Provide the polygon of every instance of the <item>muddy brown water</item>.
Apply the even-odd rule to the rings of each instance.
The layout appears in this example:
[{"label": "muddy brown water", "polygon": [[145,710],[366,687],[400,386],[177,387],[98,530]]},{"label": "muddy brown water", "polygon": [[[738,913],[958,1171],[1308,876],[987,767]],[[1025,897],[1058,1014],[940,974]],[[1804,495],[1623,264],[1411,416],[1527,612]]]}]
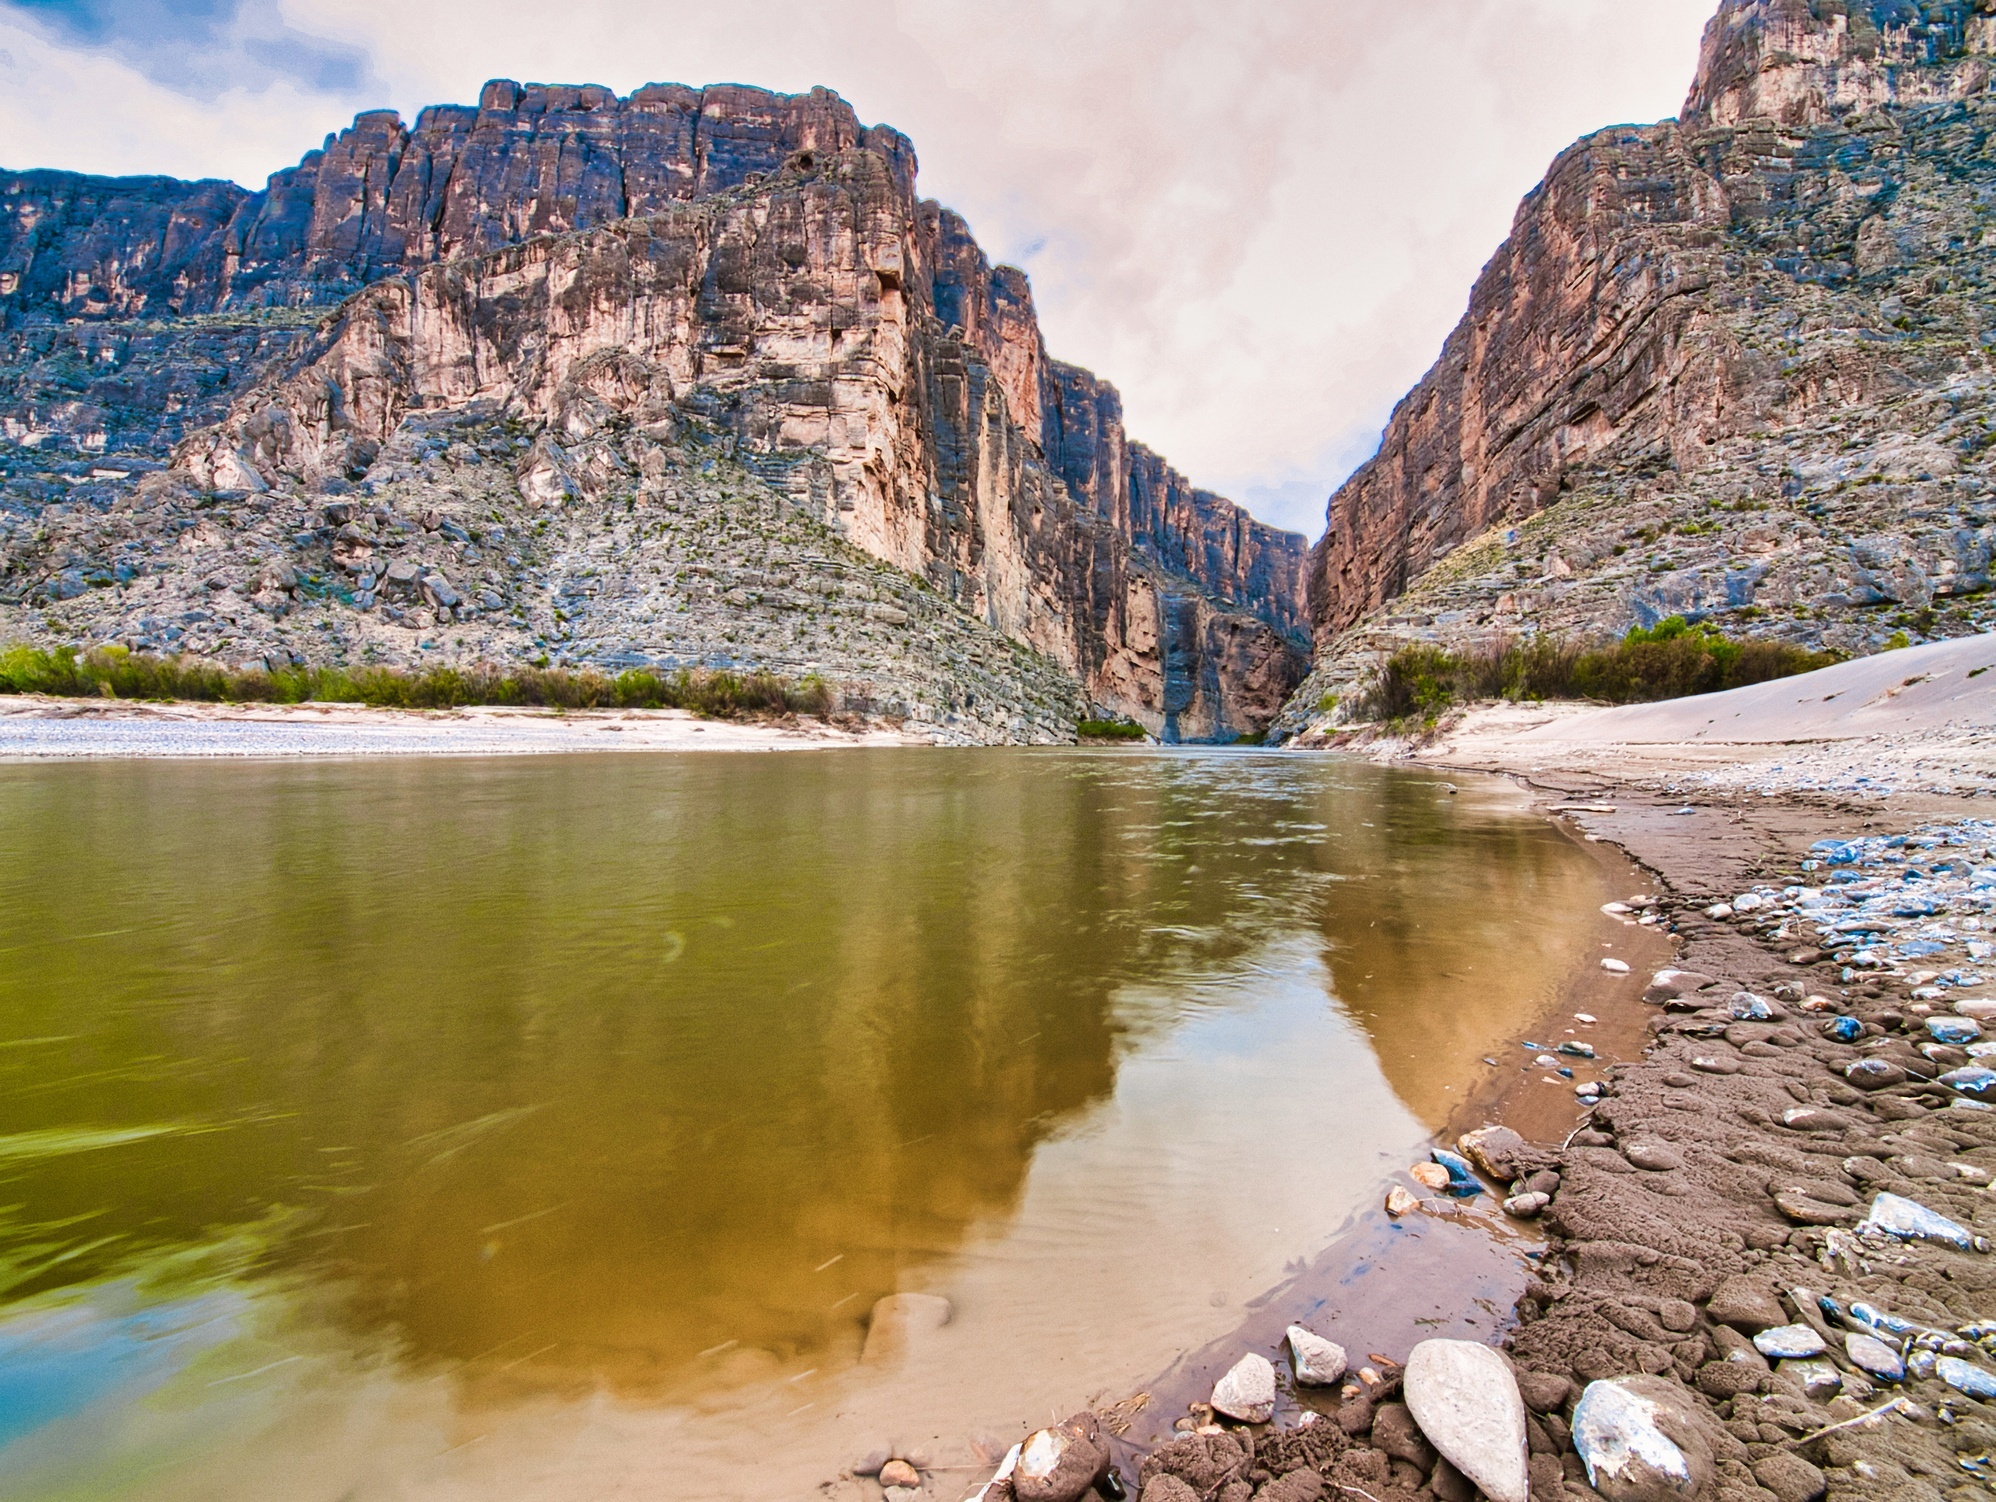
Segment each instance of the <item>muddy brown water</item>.
[{"label": "muddy brown water", "polygon": [[[1224,1334],[1326,1248],[1491,1072],[1601,954],[1598,906],[1628,884],[1503,784],[1292,754],[904,751],[753,757],[658,756],[296,764],[0,766],[0,1494],[30,1498],[802,1498],[858,1452],[894,1442],[966,1468],[1029,1422],[1136,1384]],[[951,1322],[882,1359],[860,1359],[874,1302],[897,1291],[947,1297]]]}]

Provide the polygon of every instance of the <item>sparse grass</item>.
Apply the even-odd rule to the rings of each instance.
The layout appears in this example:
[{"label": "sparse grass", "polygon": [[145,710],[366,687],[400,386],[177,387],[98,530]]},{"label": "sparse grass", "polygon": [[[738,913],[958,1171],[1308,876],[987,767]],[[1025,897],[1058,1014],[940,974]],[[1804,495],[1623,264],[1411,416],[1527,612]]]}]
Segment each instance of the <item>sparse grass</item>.
[{"label": "sparse grass", "polygon": [[1592,699],[1615,703],[1652,701],[1718,691],[1776,679],[1832,665],[1838,657],[1784,643],[1762,640],[1735,641],[1716,631],[1672,617],[1647,630],[1638,627],[1612,646],[1590,649],[1547,637],[1459,652],[1431,645],[1410,646],[1392,655],[1383,664],[1376,682],[1357,704],[1357,719],[1372,721],[1432,721],[1453,704],[1479,699]]},{"label": "sparse grass", "polygon": [[816,677],[794,682],[763,672],[629,670],[613,677],[587,670],[576,672],[545,667],[434,667],[416,673],[381,667],[313,667],[237,672],[195,659],[142,655],[111,647],[80,654],[73,648],[44,649],[22,646],[0,651],[0,693],[39,693],[69,697],[271,703],[344,702],[399,709],[428,709],[479,706],[525,706],[567,709],[682,709],[720,719],[788,714],[828,715],[836,705],[831,686]]}]

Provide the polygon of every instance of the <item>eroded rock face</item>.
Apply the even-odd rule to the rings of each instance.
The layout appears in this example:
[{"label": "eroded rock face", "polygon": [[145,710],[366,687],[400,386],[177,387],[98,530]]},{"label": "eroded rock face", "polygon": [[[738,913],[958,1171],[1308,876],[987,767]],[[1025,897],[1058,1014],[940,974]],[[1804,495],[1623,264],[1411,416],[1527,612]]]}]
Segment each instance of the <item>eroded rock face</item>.
[{"label": "eroded rock face", "polygon": [[826,89],[788,96],[737,85],[651,84],[624,98],[601,86],[527,85],[497,79],[484,87],[478,106],[431,106],[409,127],[391,110],[369,111],[254,194],[232,184],[153,178],[106,179],[48,171],[0,174],[0,266],[18,279],[0,283],[0,312],[201,314],[230,307],[327,302],[386,275],[542,234],[560,233],[656,212],[671,203],[733,188],[801,153],[866,148],[883,158],[911,192],[917,163],[911,143],[890,128],[863,128],[848,103]]},{"label": "eroded rock face", "polygon": [[1987,145],[1996,116],[1989,85],[1996,21],[1973,5],[1726,0],[1711,25],[1683,120],[1601,131],[1564,152],[1524,203],[1435,366],[1395,412],[1377,456],[1332,498],[1309,583],[1320,670],[1285,725],[1307,723],[1327,693],[1346,697],[1376,652],[1415,640],[1455,645],[1502,636],[1602,637],[1678,614],[1812,647],[1872,651],[1898,629],[1933,637],[1989,629],[1996,484],[1981,435],[1996,406],[1983,348],[1988,272],[1976,207],[1996,181]]},{"label": "eroded rock face", "polygon": [[[413,128],[374,112],[253,196],[225,185],[29,174],[0,179],[0,310],[25,358],[0,388],[0,420],[16,443],[147,454],[183,435],[175,471],[204,491],[299,498],[351,485],[370,496],[408,471],[389,451],[416,414],[486,412],[535,434],[514,465],[515,497],[530,511],[655,507],[688,439],[715,446],[842,540],[922,581],[969,616],[1067,670],[1092,702],[1171,739],[1232,738],[1269,722],[1307,667],[1302,538],[1263,526],[1126,439],[1115,389],[1047,356],[1024,274],[989,264],[959,217],[914,197],[914,151],[895,131],[863,127],[838,96],[654,85],[635,93],[489,84],[478,108],[427,109]],[[67,579],[116,574],[91,543],[87,515],[0,558],[0,603],[66,606]],[[24,513],[75,494],[76,476],[25,479],[39,458],[0,471]],[[127,336],[120,316],[230,311]],[[314,335],[298,331],[296,308],[351,294]],[[149,635],[100,618],[89,629],[113,640]],[[85,318],[63,337],[46,333],[51,312]],[[524,580],[493,580],[510,599]]]}]

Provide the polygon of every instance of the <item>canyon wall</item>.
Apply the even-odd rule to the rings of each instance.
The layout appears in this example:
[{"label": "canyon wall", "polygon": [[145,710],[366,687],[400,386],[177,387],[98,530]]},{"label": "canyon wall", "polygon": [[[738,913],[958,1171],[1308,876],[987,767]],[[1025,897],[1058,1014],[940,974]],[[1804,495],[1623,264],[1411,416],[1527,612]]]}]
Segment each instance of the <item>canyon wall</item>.
[{"label": "canyon wall", "polygon": [[[434,107],[408,129],[390,113],[368,114],[256,195],[225,185],[28,173],[0,177],[0,309],[17,344],[52,316],[116,326],[122,319],[270,317],[350,298],[321,330],[297,336],[244,393],[212,390],[223,426],[182,446],[178,471],[211,489],[262,494],[376,483],[375,465],[410,414],[485,405],[546,428],[518,482],[536,504],[642,493],[647,462],[631,445],[670,446],[692,426],[726,439],[728,455],[849,543],[925,581],[978,620],[1072,671],[1095,702],[1169,735],[1228,737],[1264,725],[1307,666],[1303,539],[1268,528],[1127,440],[1115,389],[1048,357],[1024,274],[990,264],[958,215],[915,196],[915,153],[898,132],[863,126],[837,95],[652,85],[623,100],[605,90],[492,83],[476,108]],[[145,427],[98,399],[59,404],[20,376],[21,412],[0,414],[18,434]],[[135,374],[125,407],[151,388]]]},{"label": "canyon wall", "polygon": [[1726,0],[1706,31],[1699,73],[1680,121],[1603,130],[1565,151],[1519,208],[1510,237],[1485,267],[1436,365],[1393,413],[1377,454],[1332,497],[1309,577],[1319,668],[1284,720],[1291,731],[1350,691],[1365,660],[1400,643],[1550,632],[1597,637],[1672,614],[1721,618],[1729,629],[1860,652],[1893,638],[1983,629],[1991,536],[1982,433],[1996,412],[1988,354],[1990,281],[1983,223],[1996,190],[1988,149],[1996,110],[1989,88],[1996,24],[1980,0],[1915,6],[1896,0]]}]

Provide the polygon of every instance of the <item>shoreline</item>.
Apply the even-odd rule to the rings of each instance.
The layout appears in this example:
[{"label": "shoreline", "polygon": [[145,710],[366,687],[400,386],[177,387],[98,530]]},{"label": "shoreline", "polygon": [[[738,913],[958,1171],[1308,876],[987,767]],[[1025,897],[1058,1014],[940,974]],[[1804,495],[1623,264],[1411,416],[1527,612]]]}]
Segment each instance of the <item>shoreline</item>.
[{"label": "shoreline", "polygon": [[[1442,1263],[1376,1212],[1342,1234],[1304,1276],[1263,1297],[1270,1312],[1173,1370],[1145,1444],[1116,1446],[1130,1479],[1186,1479],[1244,1435],[1231,1424],[1186,1435],[1213,1380],[1246,1350],[1268,1355],[1284,1381],[1274,1427],[1251,1430],[1263,1480],[1314,1469],[1327,1497],[1365,1493],[1379,1502],[1467,1499],[1461,1477],[1400,1435],[1373,1432],[1374,1411],[1398,1397],[1399,1371],[1415,1339],[1456,1334],[1498,1346],[1527,1381],[1533,1502],[1597,1502],[1572,1438],[1573,1405],[1589,1381],[1646,1374],[1671,1384],[1709,1457],[1707,1499],[1987,1499],[1996,1456],[1996,1403],[1981,1403],[1934,1377],[1931,1350],[1900,1383],[1858,1367],[1846,1342],[1857,1323],[1825,1313],[1861,1302],[1944,1332],[1996,1314],[1996,1255],[1854,1234],[1878,1192],[1901,1194],[1981,1236],[1996,1236],[1996,1112],[1936,1081],[1955,1055],[1925,1060],[1926,1018],[1950,1016],[1954,998],[1996,998],[1996,958],[1942,990],[1910,962],[1849,969],[1797,913],[1794,892],[1830,873],[1801,869],[1818,840],[1888,839],[1995,817],[1996,744],[1954,725],[1846,738],[1796,736],[1749,743],[1549,741],[1587,711],[1506,706],[1459,716],[1430,746],[1382,745],[1376,760],[1509,776],[1583,839],[1612,848],[1650,874],[1676,955],[1658,969],[1697,972],[1711,984],[1675,997],[1639,971],[1636,1042],[1605,1073],[1608,1092],[1564,1143],[1530,1131],[1517,1167],[1559,1174],[1536,1251],[1498,1218],[1463,1215],[1422,1227],[1419,1239],[1450,1247],[1454,1295],[1397,1344],[1375,1342],[1389,1318],[1301,1320],[1379,1376],[1318,1407],[1326,1416],[1299,1434],[1281,1337],[1303,1281],[1339,1288],[1372,1279],[1371,1311],[1429,1288]],[[1810,1363],[1767,1361],[1749,1341],[1754,1331],[1795,1323],[1813,1332],[1826,1351]],[[1850,1088],[1841,1071],[1874,1052],[1904,1066],[1898,1083],[1874,1092]],[[1500,1121],[1513,1090],[1468,1100],[1447,1131]],[[1717,905],[1755,889],[1781,892],[1773,924]],[[1735,1020],[1732,999],[1742,991],[1766,1004],[1766,1019]],[[1827,787],[1801,751],[1850,769]],[[1846,1016],[1863,1032],[1853,1047],[1823,1030]],[[1991,1374],[1986,1353],[1957,1338],[1957,1351]],[[1882,749],[1888,776],[1855,770]]]},{"label": "shoreline", "polygon": [[934,738],[875,723],[856,728],[819,720],[720,720],[677,709],[557,710],[533,707],[486,706],[428,710],[392,709],[345,703],[296,704],[171,702],[0,695],[0,762],[253,759],[303,761],[363,757],[499,756],[692,751],[763,752],[935,744]]}]

